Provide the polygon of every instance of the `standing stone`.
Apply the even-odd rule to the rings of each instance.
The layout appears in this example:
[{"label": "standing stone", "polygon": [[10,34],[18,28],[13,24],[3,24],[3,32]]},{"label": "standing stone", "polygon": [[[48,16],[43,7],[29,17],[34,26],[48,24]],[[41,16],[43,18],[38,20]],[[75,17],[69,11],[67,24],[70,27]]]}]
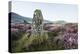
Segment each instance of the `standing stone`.
[{"label": "standing stone", "polygon": [[32,22],[32,35],[36,36],[35,35],[41,36],[43,33],[43,18],[41,10],[37,9],[34,11]]}]

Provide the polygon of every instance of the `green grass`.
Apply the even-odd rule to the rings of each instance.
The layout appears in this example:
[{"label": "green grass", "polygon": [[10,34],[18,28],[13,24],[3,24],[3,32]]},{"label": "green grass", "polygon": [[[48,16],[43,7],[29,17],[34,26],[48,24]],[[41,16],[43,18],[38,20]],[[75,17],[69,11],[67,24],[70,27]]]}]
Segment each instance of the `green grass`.
[{"label": "green grass", "polygon": [[[52,33],[47,34],[49,33],[45,33],[41,36],[39,36],[37,35],[28,37],[29,33],[25,33],[21,36],[23,37],[18,40],[13,42],[14,44],[13,43],[14,47],[12,45],[12,52],[23,52],[32,51],[36,51],[49,50],[54,50],[65,49],[61,46],[64,46],[62,44],[58,45],[57,46],[55,41],[54,43],[54,39],[55,35],[56,34]],[[51,35],[51,36],[50,37],[50,35]]]}]

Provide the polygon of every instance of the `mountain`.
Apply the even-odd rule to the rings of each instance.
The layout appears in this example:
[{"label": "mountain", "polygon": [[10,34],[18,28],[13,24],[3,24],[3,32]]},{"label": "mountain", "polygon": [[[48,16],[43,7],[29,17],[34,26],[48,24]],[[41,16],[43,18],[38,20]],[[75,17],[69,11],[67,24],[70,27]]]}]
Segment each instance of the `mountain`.
[{"label": "mountain", "polygon": [[28,22],[29,23],[33,22],[32,21],[32,19],[28,17],[26,17],[20,16],[20,15],[13,12],[11,12],[10,11],[9,16],[11,16],[11,22],[16,23],[24,23],[24,20]]},{"label": "mountain", "polygon": [[[27,23],[32,23],[32,18],[28,17],[25,17],[20,15],[13,12],[10,12],[9,15],[10,17],[11,15],[10,19],[11,17],[11,22],[16,23],[24,23],[25,20]],[[67,22],[60,20],[62,21],[53,21],[53,22],[48,20],[44,20],[44,23],[50,23],[63,24]]]},{"label": "mountain", "polygon": [[63,20],[58,20],[60,21],[55,21],[52,23],[59,24],[66,24],[67,22]]},{"label": "mountain", "polygon": [[[25,17],[20,15],[13,12],[11,12],[10,11],[9,16],[11,16],[11,22],[16,23],[24,23],[25,20],[27,23],[32,23],[32,18],[28,17]],[[44,23],[51,23],[51,21],[45,20],[44,19]]]}]

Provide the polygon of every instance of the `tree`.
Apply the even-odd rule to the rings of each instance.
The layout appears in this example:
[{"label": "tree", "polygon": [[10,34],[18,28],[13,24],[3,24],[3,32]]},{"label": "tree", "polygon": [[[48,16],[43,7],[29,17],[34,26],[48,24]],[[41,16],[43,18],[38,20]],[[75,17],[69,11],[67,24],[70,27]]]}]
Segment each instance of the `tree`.
[{"label": "tree", "polygon": [[27,24],[28,23],[25,19],[24,22],[24,24]]}]

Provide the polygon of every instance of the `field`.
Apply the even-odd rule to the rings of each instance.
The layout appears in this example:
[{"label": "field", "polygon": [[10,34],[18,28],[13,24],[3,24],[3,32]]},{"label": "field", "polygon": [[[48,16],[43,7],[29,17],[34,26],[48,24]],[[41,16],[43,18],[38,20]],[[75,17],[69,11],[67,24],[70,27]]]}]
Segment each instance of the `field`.
[{"label": "field", "polygon": [[11,29],[10,27],[11,31],[11,36],[10,34],[11,38],[11,52],[26,52],[35,51],[39,51],[54,50],[60,50],[73,49],[77,49],[78,47],[78,24],[76,23],[67,23],[63,24],[55,23],[45,23],[44,26],[44,34],[41,36],[36,35],[34,36],[31,35],[31,24],[19,23],[11,23]]}]

